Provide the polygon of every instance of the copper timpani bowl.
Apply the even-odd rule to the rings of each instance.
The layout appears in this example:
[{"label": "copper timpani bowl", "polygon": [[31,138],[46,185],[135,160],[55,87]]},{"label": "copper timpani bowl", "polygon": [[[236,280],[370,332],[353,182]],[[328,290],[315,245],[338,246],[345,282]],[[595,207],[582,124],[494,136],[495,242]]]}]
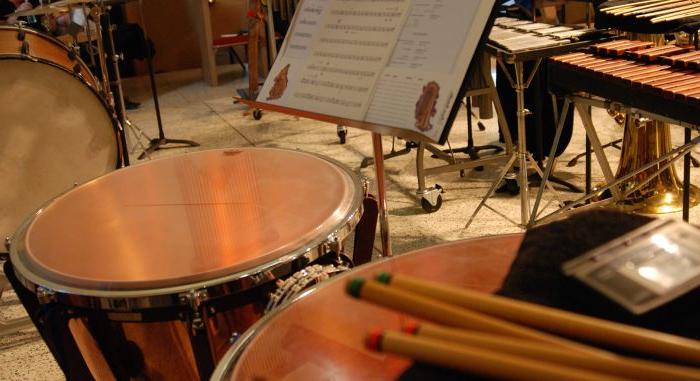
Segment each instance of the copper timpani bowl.
[{"label": "copper timpani bowl", "polygon": [[290,150],[262,148],[236,148],[196,152],[128,167],[93,180],[54,199],[24,223],[15,236],[10,252],[11,261],[21,283],[42,298],[75,306],[116,311],[127,311],[158,307],[182,306],[182,295],[197,291],[210,298],[239,292],[289,274],[324,254],[327,244],[343,239],[351,232],[361,216],[363,192],[359,179],[346,167],[322,156]]},{"label": "copper timpani bowl", "polygon": [[345,282],[352,276],[370,277],[381,271],[391,271],[457,286],[491,293],[499,288],[508,271],[522,239],[522,235],[500,236],[460,241],[427,248],[362,266],[315,287],[273,314],[267,315],[242,335],[220,362],[212,377],[213,381],[248,380],[307,380],[311,379],[354,380],[395,380],[411,365],[410,361],[393,356],[367,351],[363,345],[364,334],[375,327],[398,330],[409,317],[350,297],[345,294]]}]

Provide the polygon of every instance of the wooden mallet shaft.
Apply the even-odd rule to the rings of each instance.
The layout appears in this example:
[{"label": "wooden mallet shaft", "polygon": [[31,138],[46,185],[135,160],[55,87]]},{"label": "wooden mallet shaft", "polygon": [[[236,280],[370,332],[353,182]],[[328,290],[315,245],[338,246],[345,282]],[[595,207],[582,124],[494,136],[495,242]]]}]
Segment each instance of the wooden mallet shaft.
[{"label": "wooden mallet shaft", "polygon": [[614,376],[582,369],[553,364],[524,357],[501,353],[472,346],[453,343],[435,339],[418,337],[397,332],[387,331],[383,332],[371,332],[364,341],[369,349],[395,354],[413,359],[417,361],[434,364],[475,374],[499,379],[512,380],[530,379],[543,381],[568,380],[577,381],[592,380],[601,381],[624,380]]},{"label": "wooden mallet shaft", "polygon": [[385,285],[376,281],[357,278],[349,280],[347,290],[350,295],[376,304],[412,315],[419,318],[454,327],[469,329],[532,340],[597,356],[611,356],[608,352],[563,338],[477,312],[422,296],[412,292]]},{"label": "wooden mallet shaft", "polygon": [[456,306],[469,309],[506,320],[585,341],[603,344],[639,353],[652,355],[693,364],[700,364],[700,342],[686,338],[642,328],[635,327],[525,302],[448,286],[398,274],[382,273],[378,277],[381,281],[397,289],[409,291],[419,295]]},{"label": "wooden mallet shaft", "polygon": [[403,331],[421,337],[429,338],[473,346],[487,350],[525,357],[530,357],[537,360],[586,369],[592,371],[611,374],[619,377],[640,380],[659,380],[663,379],[679,381],[700,381],[700,369],[680,366],[651,361],[641,360],[621,356],[599,357],[561,349],[540,343],[485,333],[446,327],[428,323],[409,323],[404,326]]}]

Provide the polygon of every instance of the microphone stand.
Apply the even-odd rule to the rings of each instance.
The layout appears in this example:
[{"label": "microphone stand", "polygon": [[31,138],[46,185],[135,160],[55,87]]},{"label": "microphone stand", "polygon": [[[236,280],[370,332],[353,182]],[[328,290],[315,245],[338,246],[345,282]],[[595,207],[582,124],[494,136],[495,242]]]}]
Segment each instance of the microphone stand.
[{"label": "microphone stand", "polygon": [[148,35],[143,10],[143,0],[139,0],[139,9],[144,35],[144,48],[146,52],[146,60],[149,73],[151,90],[156,114],[158,129],[158,138],[151,139],[149,144],[145,151],[138,157],[138,161],[150,156],[150,154],[158,150],[166,148],[165,146],[169,144],[178,144],[182,146],[172,148],[195,147],[201,145],[195,141],[180,139],[175,139],[167,138],[164,133],[158,98],[157,89],[152,61],[151,47],[148,43]]}]

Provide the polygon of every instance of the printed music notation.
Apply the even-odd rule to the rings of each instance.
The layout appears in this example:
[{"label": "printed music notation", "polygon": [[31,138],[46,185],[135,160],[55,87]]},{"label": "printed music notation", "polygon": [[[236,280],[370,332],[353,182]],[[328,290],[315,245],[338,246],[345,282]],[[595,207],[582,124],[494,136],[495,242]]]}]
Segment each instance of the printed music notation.
[{"label": "printed music notation", "polygon": [[[302,3],[299,11],[292,23],[290,36],[272,70],[273,80],[265,83],[259,97],[259,101],[283,104],[289,107],[358,120],[363,120],[371,98],[372,90],[379,75],[388,60],[399,33],[410,4],[410,0],[381,0],[375,1],[353,0],[307,0]],[[281,73],[284,78],[276,78],[277,73]]]},{"label": "printed music notation", "polygon": [[472,1],[454,0],[304,0],[295,15],[286,40],[265,84],[258,97],[258,101],[311,112],[418,132],[431,141],[438,141],[443,135],[470,62],[494,4],[493,0]]}]

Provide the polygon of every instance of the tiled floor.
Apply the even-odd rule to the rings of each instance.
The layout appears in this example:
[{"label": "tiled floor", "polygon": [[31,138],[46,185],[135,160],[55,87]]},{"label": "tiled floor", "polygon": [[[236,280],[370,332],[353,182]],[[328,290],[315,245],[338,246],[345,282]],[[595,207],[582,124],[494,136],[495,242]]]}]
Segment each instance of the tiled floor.
[{"label": "tiled floor", "polygon": [[[246,86],[236,68],[228,68],[219,87],[209,87],[197,78],[197,70],[159,76],[160,102],[166,136],[172,138],[191,139],[200,143],[201,147],[163,150],[154,154],[153,158],[181,154],[190,150],[239,146],[284,147],[320,153],[341,161],[359,174],[373,177],[373,167],[360,169],[361,160],[372,154],[371,139],[369,132],[349,129],[347,145],[340,145],[336,136],[336,126],[279,114],[267,113],[258,122],[245,113],[246,107],[233,104],[233,96],[236,88]],[[445,189],[443,207],[433,215],[424,213],[415,194],[417,183],[416,176],[415,153],[386,161],[389,218],[394,251],[399,253],[448,241],[478,236],[518,232],[522,230],[494,212],[484,209],[469,229],[465,230],[464,225],[495,177],[499,167],[491,166],[482,172],[467,171],[463,178],[457,173],[446,173],[428,179],[428,184],[438,183]],[[59,380],[63,377],[36,332],[30,329],[0,340],[0,380]],[[157,136],[156,121],[146,80],[129,80],[125,86],[131,98],[143,102],[140,109],[129,113],[131,121],[151,136]],[[582,185],[584,168],[583,161],[571,169],[563,164],[583,149],[583,129],[577,117],[572,143],[563,155],[557,170],[560,177]],[[519,220],[519,197],[499,195],[490,200],[490,205],[511,219]],[[594,114],[595,124],[604,142],[621,135],[621,131],[604,111],[596,110]],[[21,315],[22,311],[12,292],[6,292],[0,303],[0,317]],[[466,141],[466,115],[461,112],[450,140],[454,148]],[[497,141],[495,120],[487,120],[485,132],[474,132],[477,145]],[[691,210],[691,221],[698,223],[700,215],[700,207]],[[609,150],[611,165],[616,168],[619,153]],[[600,182],[603,177],[594,163],[594,181]],[[390,150],[392,138],[384,138],[385,152]],[[676,128],[673,133],[675,142],[680,142],[680,129]],[[692,183],[700,185],[700,178],[695,170]],[[439,163],[433,159],[426,159],[426,167]],[[137,146],[131,161],[136,163],[139,150]],[[562,193],[562,198],[573,199],[572,194]],[[402,148],[404,143],[397,140],[397,148]]]}]

